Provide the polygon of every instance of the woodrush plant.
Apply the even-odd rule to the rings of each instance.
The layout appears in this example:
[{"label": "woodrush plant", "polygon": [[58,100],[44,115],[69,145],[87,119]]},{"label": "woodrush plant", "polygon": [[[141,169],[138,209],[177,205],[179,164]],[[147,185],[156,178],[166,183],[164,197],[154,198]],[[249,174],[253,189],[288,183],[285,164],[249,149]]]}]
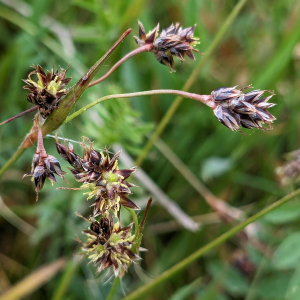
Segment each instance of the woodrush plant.
[{"label": "woodrush plant", "polygon": [[[68,122],[96,104],[108,99],[136,97],[142,95],[165,94],[173,94],[198,101],[211,108],[214,114],[220,122],[232,131],[242,132],[240,128],[270,130],[275,117],[266,110],[276,105],[268,102],[274,94],[272,91],[264,90],[243,91],[251,86],[240,89],[233,87],[223,87],[213,90],[210,95],[201,95],[178,90],[152,90],[127,94],[107,95],[86,106],[69,116],[69,114],[86,89],[102,82],[110,76],[120,65],[133,56],[143,52],[152,52],[158,62],[168,67],[174,73],[174,57],[184,62],[185,55],[195,61],[194,52],[201,54],[194,46],[200,42],[193,36],[196,25],[183,29],[178,23],[172,24],[158,35],[159,24],[147,34],[141,22],[139,22],[139,37],[134,38],[139,47],[126,55],[120,60],[102,77],[92,82],[92,80],[101,66],[131,31],[127,30],[106,54],[71,88],[65,88],[72,78],[65,78],[66,73],[69,68],[58,71],[45,72],[41,66],[33,66],[34,71],[30,72],[24,88],[30,90],[27,99],[34,107],[8,120],[1,123],[1,125],[32,111],[37,110],[32,129],[15,154],[0,171],[1,177],[17,158],[37,140],[37,150],[33,158],[31,171],[23,176],[33,176],[38,201],[38,194],[43,187],[47,177],[52,183],[56,181],[55,174],[63,178],[65,174],[56,158],[47,154],[43,144],[43,136],[59,128],[63,124]],[[111,159],[107,149],[105,154],[95,150],[89,138],[85,137],[80,145],[83,149],[83,157],[76,154],[72,144],[67,145],[56,140],[56,147],[61,157],[71,165],[70,171],[77,181],[82,182],[82,186],[78,188],[61,188],[76,190],[87,190],[88,199],[95,197],[92,215],[89,220],[77,213],[79,217],[83,218],[90,224],[88,229],[82,232],[88,237],[85,241],[78,240],[82,245],[81,255],[87,255],[90,262],[97,266],[96,274],[108,268],[113,269],[115,277],[115,286],[131,264],[140,258],[139,254],[145,220],[152,200],[150,197],[142,220],[139,224],[136,212],[140,208],[128,198],[131,194],[131,188],[135,186],[127,181],[136,168],[118,169],[118,158],[121,152],[116,153]],[[133,224],[121,228],[121,206],[125,207],[130,213],[134,222],[134,235],[132,232]],[[85,140],[89,142],[89,147],[85,144]],[[32,79],[35,74],[36,80]]]}]

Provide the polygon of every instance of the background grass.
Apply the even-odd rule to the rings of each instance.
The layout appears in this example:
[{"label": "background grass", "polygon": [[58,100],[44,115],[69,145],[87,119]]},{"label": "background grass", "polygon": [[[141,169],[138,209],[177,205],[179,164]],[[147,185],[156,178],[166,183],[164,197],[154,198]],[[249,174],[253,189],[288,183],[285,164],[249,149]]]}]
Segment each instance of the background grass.
[{"label": "background grass", "polygon": [[[252,83],[255,88],[275,90],[277,106],[270,111],[277,117],[273,131],[245,131],[248,135],[233,133],[218,122],[209,108],[190,100],[184,100],[160,137],[195,175],[216,195],[235,207],[248,206],[247,214],[252,214],[292,190],[292,186],[282,187],[274,171],[282,162],[283,153],[299,148],[300,38],[300,5],[296,0],[254,1],[247,2],[233,23],[215,52],[202,68],[195,83],[190,90],[195,93],[206,94],[221,86],[245,86]],[[117,60],[136,47],[132,35],[138,35],[137,19],[141,20],[148,31],[160,22],[160,29],[178,21],[185,27],[197,24],[195,34],[202,42],[197,48],[205,53],[237,1],[178,1],[111,1],[4,1],[0,3],[0,115],[2,120],[30,107],[21,79],[26,78],[32,64],[39,64],[46,69],[65,67],[71,62],[72,85],[100,57],[127,28],[133,28],[133,34],[126,39],[98,74],[104,74]],[[34,150],[33,146],[10,169],[0,183],[1,196],[6,205],[18,216],[34,227],[29,229],[22,223],[18,229],[1,209],[0,287],[3,292],[37,268],[63,257],[67,257],[67,266],[46,284],[33,292],[25,299],[105,299],[112,282],[107,273],[94,278],[94,267],[86,265],[86,259],[79,264],[74,263],[73,255],[78,246],[73,238],[87,225],[74,215],[75,210],[87,215],[92,212],[81,192],[57,191],[47,182],[40,196],[40,201],[36,204],[33,184],[27,179],[21,180],[23,174],[28,172]],[[300,201],[296,200],[264,218],[257,233],[264,246],[266,257],[238,235],[213,251],[149,296],[149,299],[229,299],[266,300],[299,299],[293,288],[300,275],[299,230]],[[78,142],[83,134],[91,138],[100,149],[118,142],[133,158],[137,158],[152,132],[172,103],[174,96],[162,95],[127,100],[111,100],[97,106],[61,128],[60,135]],[[169,222],[173,220],[169,213],[158,204],[154,202],[147,220],[143,244],[148,251],[142,255],[141,267],[132,267],[123,279],[116,300],[175,264],[228,229],[232,224],[220,223],[215,215],[207,216],[198,232],[192,233]],[[76,106],[76,110],[103,95],[164,88],[181,89],[196,64],[187,59],[183,65],[176,60],[176,73],[171,74],[167,67],[157,64],[152,53],[143,53],[126,62],[105,82],[88,90]],[[190,216],[210,214],[211,210],[204,200],[155,146],[148,155],[142,167],[161,189]],[[31,126],[33,116],[28,115],[0,128],[0,167],[4,164],[14,152]],[[151,194],[141,187],[134,190],[133,199],[143,207]],[[57,156],[53,139],[49,138],[44,141],[47,152]],[[123,224],[130,222],[130,217],[123,211]],[[77,185],[69,174],[68,179],[72,185]],[[245,261],[251,268],[245,273]],[[237,253],[243,253],[242,262]],[[196,54],[197,62],[202,58]],[[63,186],[60,180],[56,186]]]}]

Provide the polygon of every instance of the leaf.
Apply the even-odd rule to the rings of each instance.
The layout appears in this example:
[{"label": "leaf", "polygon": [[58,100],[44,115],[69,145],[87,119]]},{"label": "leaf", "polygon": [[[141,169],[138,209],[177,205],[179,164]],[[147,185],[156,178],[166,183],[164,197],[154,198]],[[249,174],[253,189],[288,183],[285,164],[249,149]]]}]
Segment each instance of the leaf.
[{"label": "leaf", "polygon": [[290,235],[284,239],[275,252],[273,258],[273,262],[276,267],[280,269],[285,269],[294,268],[300,261],[300,232],[297,232]]},{"label": "leaf", "polygon": [[[289,283],[290,278],[285,274],[279,273],[275,274],[273,274],[270,276],[266,278],[262,278],[260,282],[255,286],[255,295],[260,298],[256,298],[254,299],[270,300],[283,300]],[[297,298],[292,299],[296,300]]]},{"label": "leaf", "polygon": [[300,265],[299,263],[289,283],[289,286],[288,286],[285,299],[287,300],[291,300],[300,299]]},{"label": "leaf", "polygon": [[170,299],[171,300],[180,300],[188,299],[192,298],[190,297],[195,291],[195,290],[199,289],[199,288],[201,284],[201,278],[199,278],[197,279],[191,283],[183,287],[178,289],[172,296]]},{"label": "leaf", "polygon": [[201,174],[204,181],[206,181],[216,177],[219,177],[232,168],[233,164],[231,160],[232,159],[227,158],[217,157],[209,157],[209,158],[205,160],[202,166]]},{"label": "leaf", "polygon": [[244,276],[237,270],[232,267],[228,266],[225,265],[218,261],[214,261],[209,263],[208,268],[213,277],[217,277],[224,286],[229,293],[234,296],[241,296],[246,295],[246,294],[248,290],[249,286]]},{"label": "leaf", "polygon": [[264,220],[271,223],[276,224],[282,224],[291,222],[299,219],[300,217],[300,203],[295,202],[293,203],[288,203],[282,206],[270,213],[266,215],[263,219]]},{"label": "leaf", "polygon": [[14,286],[0,297],[0,300],[13,300],[23,298],[31,294],[44,284],[49,281],[64,267],[66,262],[64,258],[61,258],[50,264],[43,266],[26,277]]}]

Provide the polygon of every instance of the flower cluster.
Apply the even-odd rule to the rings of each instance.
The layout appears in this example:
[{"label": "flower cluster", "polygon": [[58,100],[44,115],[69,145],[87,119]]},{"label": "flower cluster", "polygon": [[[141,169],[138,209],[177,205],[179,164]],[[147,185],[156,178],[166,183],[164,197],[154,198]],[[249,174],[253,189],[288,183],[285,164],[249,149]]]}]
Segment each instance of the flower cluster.
[{"label": "flower cluster", "polygon": [[[242,127],[251,129],[256,128],[265,130],[268,129],[272,129],[271,124],[276,118],[266,110],[276,105],[277,104],[267,102],[274,94],[272,91],[264,90],[255,90],[245,93],[241,92],[245,89],[251,87],[249,86],[242,89],[236,89],[236,85],[235,87],[224,87],[214,90],[211,94],[211,99],[215,104],[214,113],[220,122],[233,131],[239,130]],[[270,93],[269,96],[261,98],[264,93]],[[267,124],[269,128],[263,127],[263,124]]]},{"label": "flower cluster", "polygon": [[136,260],[141,259],[138,255],[131,251],[131,247],[134,242],[135,236],[131,234],[132,225],[121,228],[120,223],[118,222],[114,224],[110,214],[106,217],[102,217],[99,222],[92,218],[91,219],[91,224],[88,230],[81,231],[88,237],[84,243],[80,241],[82,245],[83,255],[87,255],[92,263],[97,267],[97,274],[106,269],[112,267],[115,275],[120,277],[124,275],[129,265]]},{"label": "flower cluster", "polygon": [[43,142],[42,130],[39,127],[38,138],[38,146],[33,158],[31,167],[31,171],[23,176],[23,178],[27,176],[32,176],[35,184],[36,200],[38,200],[38,195],[39,191],[43,188],[46,178],[48,178],[52,183],[56,182],[54,174],[59,176],[64,179],[65,172],[61,170],[61,167],[57,159],[53,156],[47,154],[44,147]]},{"label": "flower cluster", "polygon": [[[40,114],[44,119],[47,118],[58,105],[61,100],[63,96],[67,94],[67,89],[64,88],[71,80],[71,78],[65,78],[67,72],[69,67],[65,70],[60,68],[60,72],[57,70],[54,72],[53,68],[50,73],[48,70],[46,74],[43,69],[40,65],[33,65],[34,71],[30,72],[27,79],[23,80],[27,85],[23,87],[31,92],[27,96],[28,101],[33,104],[39,106],[39,110]],[[36,75],[37,79],[36,81],[32,80],[31,77],[32,75]]]},{"label": "flower cluster", "polygon": [[152,31],[147,34],[141,22],[139,22],[139,37],[134,37],[136,42],[140,47],[146,44],[153,44],[153,49],[151,50],[155,55],[158,62],[169,67],[172,73],[174,70],[174,63],[173,56],[177,57],[182,61],[184,61],[184,56],[187,55],[190,59],[195,60],[193,52],[201,53],[196,49],[193,46],[199,43],[197,38],[193,37],[195,26],[183,29],[181,28],[179,23],[173,24],[161,32],[160,36],[158,36],[159,24]]},{"label": "flower cluster", "polygon": [[135,186],[125,180],[136,170],[135,168],[119,170],[117,157],[118,158],[121,152],[120,151],[111,158],[110,157],[107,149],[106,152],[106,156],[102,151],[101,153],[93,149],[92,144],[89,139],[85,138],[90,142],[90,149],[85,145],[84,140],[81,144],[84,150],[83,157],[79,157],[74,151],[72,144],[70,142],[68,147],[58,142],[56,144],[58,152],[64,160],[68,161],[73,168],[70,170],[76,180],[83,183],[82,188],[90,189],[88,200],[94,196],[97,198],[93,204],[94,208],[94,216],[97,216],[101,214],[106,214],[109,210],[113,210],[114,214],[119,217],[121,205],[134,209],[140,209],[128,197],[131,193],[130,187]]}]

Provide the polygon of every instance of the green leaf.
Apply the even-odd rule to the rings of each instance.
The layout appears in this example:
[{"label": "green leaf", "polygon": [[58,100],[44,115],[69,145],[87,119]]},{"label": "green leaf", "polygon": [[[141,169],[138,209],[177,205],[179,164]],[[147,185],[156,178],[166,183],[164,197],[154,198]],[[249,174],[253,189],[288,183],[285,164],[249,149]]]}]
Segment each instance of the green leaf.
[{"label": "green leaf", "polygon": [[289,286],[288,286],[285,299],[287,300],[291,300],[300,299],[300,265],[299,263],[289,283]]},{"label": "green leaf", "polygon": [[263,219],[264,220],[271,223],[276,224],[282,224],[291,222],[299,219],[300,217],[300,203],[298,202],[299,203],[293,202],[295,203],[288,203],[281,207],[266,215]]},{"label": "green leaf", "polygon": [[297,232],[290,235],[284,239],[275,252],[273,257],[273,261],[275,266],[280,269],[285,269],[294,268],[300,261],[300,232]]},{"label": "green leaf", "polygon": [[189,297],[198,289],[201,284],[201,278],[199,278],[197,279],[191,283],[179,289],[174,293],[170,299],[171,300],[178,300],[191,299],[187,297]]},{"label": "green leaf", "polygon": [[[289,283],[290,278],[285,274],[279,273],[270,276],[266,278],[263,278],[255,287],[255,293],[258,298],[254,298],[256,299],[267,300],[283,300]],[[294,300],[298,299],[294,298]]]},{"label": "green leaf", "polygon": [[242,296],[246,294],[249,287],[248,283],[243,275],[237,270],[232,267],[228,266],[226,266],[220,262],[211,262],[208,267],[209,268],[209,272],[211,273],[213,277],[218,277],[219,279],[223,284],[226,289],[231,295],[236,296]]}]

